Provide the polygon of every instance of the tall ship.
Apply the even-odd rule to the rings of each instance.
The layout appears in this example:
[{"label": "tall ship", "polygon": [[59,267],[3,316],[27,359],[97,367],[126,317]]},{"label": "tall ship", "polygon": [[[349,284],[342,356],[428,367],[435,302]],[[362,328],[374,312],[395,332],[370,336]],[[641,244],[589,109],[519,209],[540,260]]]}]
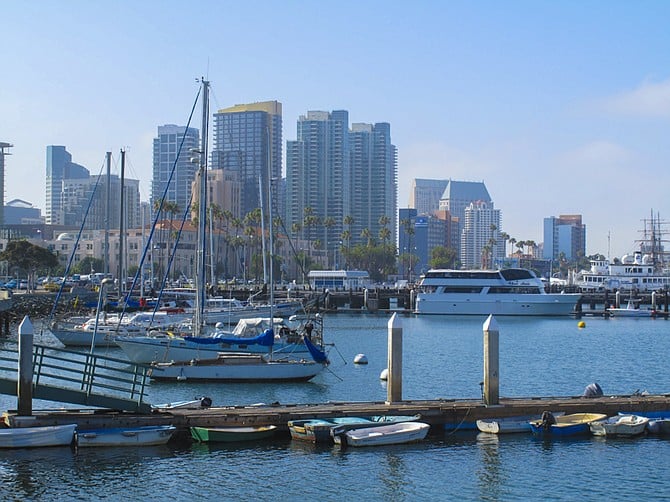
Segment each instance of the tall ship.
[{"label": "tall ship", "polygon": [[498,270],[467,270],[433,269],[425,273],[420,280],[415,310],[417,314],[482,315],[539,316],[567,316],[574,313],[576,304],[581,295],[577,293],[546,293],[543,282],[531,270],[519,268],[510,268]]}]

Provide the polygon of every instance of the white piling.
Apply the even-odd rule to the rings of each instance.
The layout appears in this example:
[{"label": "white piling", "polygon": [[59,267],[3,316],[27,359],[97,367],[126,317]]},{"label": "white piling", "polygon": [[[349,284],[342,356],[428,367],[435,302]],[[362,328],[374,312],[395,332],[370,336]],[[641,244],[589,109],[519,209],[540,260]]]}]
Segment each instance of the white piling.
[{"label": "white piling", "polygon": [[17,411],[19,416],[32,416],[32,391],[33,369],[33,351],[34,331],[33,326],[28,316],[25,316],[18,328],[18,367],[17,390]]},{"label": "white piling", "polygon": [[499,330],[497,322],[493,316],[489,315],[483,326],[484,372],[484,376],[483,397],[485,405],[499,405]]},{"label": "white piling", "polygon": [[402,401],[402,322],[395,312],[388,323],[388,365],[387,394],[387,404]]}]

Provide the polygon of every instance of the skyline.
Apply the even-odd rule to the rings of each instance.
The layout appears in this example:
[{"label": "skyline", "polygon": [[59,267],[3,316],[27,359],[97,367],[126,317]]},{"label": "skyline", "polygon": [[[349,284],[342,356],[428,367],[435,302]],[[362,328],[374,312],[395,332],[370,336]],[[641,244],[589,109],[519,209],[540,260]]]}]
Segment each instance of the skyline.
[{"label": "skyline", "polygon": [[276,100],[283,104],[283,152],[287,141],[296,139],[297,118],[313,110],[349,110],[350,122],[390,122],[392,143],[398,147],[398,208],[407,208],[411,178],[484,181],[502,218],[502,229],[518,240],[542,241],[542,219],[563,214],[581,214],[587,229],[587,254],[607,253],[610,234],[612,258],[632,251],[650,211],[670,221],[670,205],[666,194],[669,180],[670,71],[668,65],[670,3],[655,0],[637,4],[626,2],[418,2],[411,5],[398,2],[328,3],[251,1],[241,5],[208,1],[190,11],[173,1],[117,2],[109,6],[77,2],[42,1],[4,5],[2,56],[4,76],[0,100],[0,140],[14,144],[6,161],[5,200],[24,199],[45,210],[45,161],[47,145],[64,145],[76,161],[97,175],[109,150],[117,163],[121,147],[128,151],[126,176],[140,180],[141,200],[149,200],[152,166],[152,142],[162,124],[186,125],[201,75],[212,81],[211,112],[241,103]]}]

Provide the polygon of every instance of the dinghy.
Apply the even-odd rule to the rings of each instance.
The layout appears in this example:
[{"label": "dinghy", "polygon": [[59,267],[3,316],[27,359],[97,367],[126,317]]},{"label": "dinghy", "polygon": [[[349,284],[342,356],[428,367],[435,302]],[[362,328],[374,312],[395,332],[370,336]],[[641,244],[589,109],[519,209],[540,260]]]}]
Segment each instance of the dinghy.
[{"label": "dinghy", "polygon": [[368,427],[350,430],[342,429],[344,430],[333,429],[333,438],[336,444],[344,446],[352,446],[357,447],[402,444],[421,441],[425,438],[430,428],[430,425],[420,422],[401,422],[375,427]]},{"label": "dinghy", "polygon": [[67,425],[15,428],[0,429],[0,448],[27,448],[32,447],[65,446],[70,445],[73,441],[75,431],[77,424],[69,424]]}]

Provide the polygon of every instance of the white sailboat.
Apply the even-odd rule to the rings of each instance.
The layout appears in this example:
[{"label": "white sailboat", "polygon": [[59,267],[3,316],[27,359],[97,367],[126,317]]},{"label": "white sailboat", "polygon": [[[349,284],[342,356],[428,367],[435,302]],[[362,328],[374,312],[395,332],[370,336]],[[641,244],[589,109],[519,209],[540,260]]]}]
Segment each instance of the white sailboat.
[{"label": "white sailboat", "polygon": [[[269,349],[267,354],[260,354],[219,352],[214,356],[182,362],[152,363],[149,374],[152,379],[180,381],[188,380],[205,381],[305,381],[312,378],[324,369],[328,362],[326,355],[313,344],[307,335],[303,335],[303,342],[313,357],[309,359],[286,356],[275,357],[272,347],[275,337],[272,325],[264,334],[269,341]],[[195,279],[196,291],[193,325],[194,337],[200,337],[205,323],[204,311],[205,301],[205,233],[207,190],[206,184],[207,174],[207,147],[209,104],[209,82],[202,79],[203,92],[202,117],[202,142],[200,152],[199,180],[200,184],[199,195],[198,236],[196,254],[196,275]],[[272,307],[274,303],[272,268],[270,266],[270,320],[275,316]],[[272,228],[270,228],[270,256],[272,253]],[[272,225],[272,213],[270,204],[269,220]]]}]

